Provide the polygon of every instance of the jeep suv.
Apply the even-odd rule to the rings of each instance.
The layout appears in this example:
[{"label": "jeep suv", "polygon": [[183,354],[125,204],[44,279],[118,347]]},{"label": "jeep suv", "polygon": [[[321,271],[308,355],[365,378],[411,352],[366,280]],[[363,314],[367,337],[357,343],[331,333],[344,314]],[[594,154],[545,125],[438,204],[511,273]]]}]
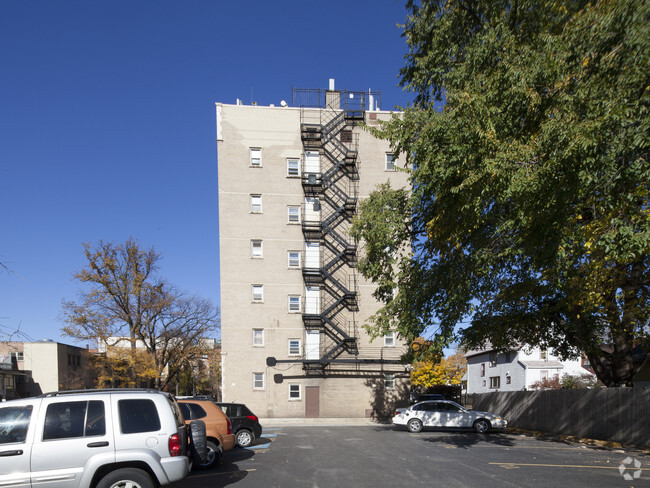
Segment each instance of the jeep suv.
[{"label": "jeep suv", "polygon": [[37,397],[8,401],[0,404],[0,486],[27,488],[32,486],[66,488],[112,488],[125,487],[152,488],[183,479],[189,473],[190,463],[188,456],[188,433],[177,403],[171,395],[155,390],[92,390],[50,393]]}]

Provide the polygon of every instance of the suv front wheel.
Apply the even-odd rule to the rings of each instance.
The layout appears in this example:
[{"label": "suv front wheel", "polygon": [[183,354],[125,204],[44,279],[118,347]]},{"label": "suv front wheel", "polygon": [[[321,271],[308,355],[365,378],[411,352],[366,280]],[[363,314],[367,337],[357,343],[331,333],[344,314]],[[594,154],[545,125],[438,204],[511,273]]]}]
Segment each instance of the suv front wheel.
[{"label": "suv front wheel", "polygon": [[153,488],[155,487],[154,483],[149,474],[142,470],[134,468],[123,468],[109,473],[101,479],[96,488]]}]

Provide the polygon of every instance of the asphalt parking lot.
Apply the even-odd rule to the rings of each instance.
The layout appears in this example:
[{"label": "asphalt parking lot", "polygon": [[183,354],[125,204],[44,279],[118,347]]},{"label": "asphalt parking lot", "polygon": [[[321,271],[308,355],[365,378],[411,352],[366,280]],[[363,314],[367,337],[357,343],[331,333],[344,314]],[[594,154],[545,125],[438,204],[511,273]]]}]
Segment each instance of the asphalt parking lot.
[{"label": "asphalt parking lot", "polygon": [[212,470],[194,472],[184,481],[174,484],[174,488],[194,488],[235,486],[239,488],[266,487],[283,487],[334,488],[440,486],[445,487],[617,487],[650,487],[650,457],[642,451],[593,447],[551,439],[508,433],[479,434],[463,431],[425,431],[415,435],[384,424],[332,426],[285,425],[275,426],[269,424],[254,445],[247,449],[234,449],[226,453],[222,464]]}]

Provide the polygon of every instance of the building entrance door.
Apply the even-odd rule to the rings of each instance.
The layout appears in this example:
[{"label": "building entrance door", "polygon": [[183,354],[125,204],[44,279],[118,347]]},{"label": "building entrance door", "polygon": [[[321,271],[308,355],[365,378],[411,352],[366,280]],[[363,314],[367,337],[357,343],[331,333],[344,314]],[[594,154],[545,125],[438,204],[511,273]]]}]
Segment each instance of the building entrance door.
[{"label": "building entrance door", "polygon": [[319,386],[307,386],[305,389],[305,416],[308,418],[320,418],[319,407]]}]

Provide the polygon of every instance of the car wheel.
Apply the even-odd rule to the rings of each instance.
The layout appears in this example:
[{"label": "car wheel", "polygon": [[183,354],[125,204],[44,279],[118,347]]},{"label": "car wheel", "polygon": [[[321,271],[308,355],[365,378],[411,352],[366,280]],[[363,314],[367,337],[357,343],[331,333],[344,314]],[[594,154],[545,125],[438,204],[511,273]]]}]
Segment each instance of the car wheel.
[{"label": "car wheel", "polygon": [[134,468],[123,468],[111,472],[104,476],[97,485],[97,488],[154,488],[154,483],[149,474],[142,470]]},{"label": "car wheel", "polygon": [[221,460],[221,450],[218,445],[210,441],[206,441],[206,461],[203,463],[198,463],[197,467],[202,470],[209,469],[219,464]]},{"label": "car wheel", "polygon": [[416,418],[414,418],[409,420],[407,424],[407,428],[409,432],[416,433],[421,431],[423,427],[423,424],[421,420]]},{"label": "car wheel", "polygon": [[491,428],[491,426],[490,422],[484,419],[480,419],[476,421],[475,421],[473,425],[474,428],[477,433],[484,433],[488,432]]},{"label": "car wheel", "polygon": [[190,450],[193,463],[199,466],[207,462],[207,450],[206,445],[207,441],[206,436],[206,427],[204,422],[200,420],[191,421],[189,428],[190,434]]},{"label": "car wheel", "polygon": [[236,435],[236,442],[238,446],[243,448],[247,447],[251,445],[254,439],[253,434],[249,431],[245,429],[241,429],[243,430],[238,431]]}]

